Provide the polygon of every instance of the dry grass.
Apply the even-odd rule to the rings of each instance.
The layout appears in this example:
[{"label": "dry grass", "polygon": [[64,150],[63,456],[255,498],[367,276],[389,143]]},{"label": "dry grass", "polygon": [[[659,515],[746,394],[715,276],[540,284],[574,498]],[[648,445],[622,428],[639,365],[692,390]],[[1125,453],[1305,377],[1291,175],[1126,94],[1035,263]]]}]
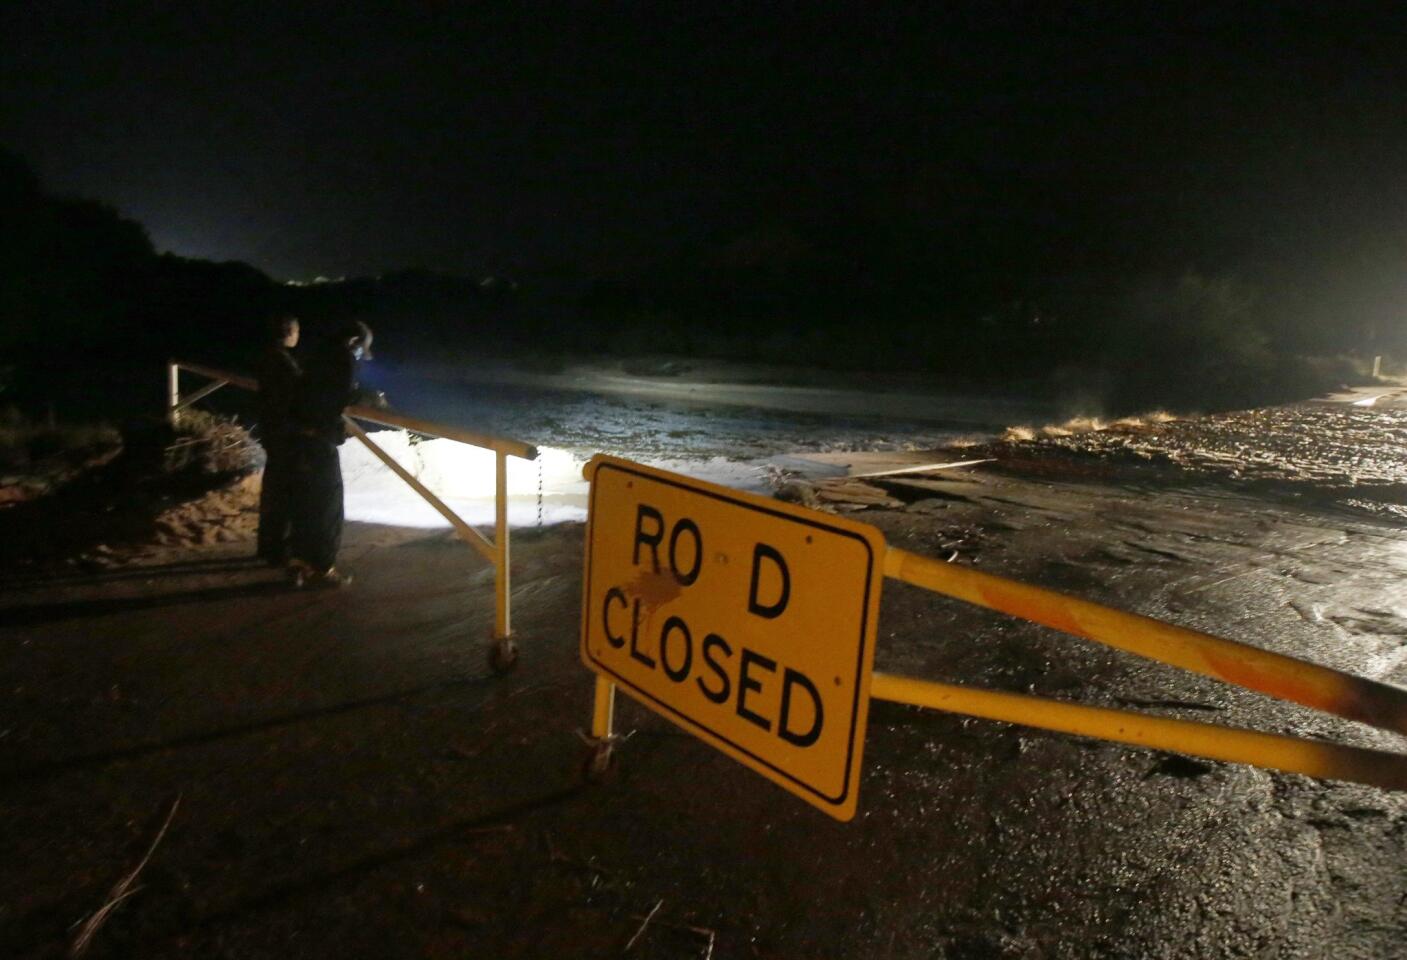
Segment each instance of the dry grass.
[{"label": "dry grass", "polygon": [[68,955],[71,959],[84,956],[99,931],[116,909],[128,898],[140,891],[142,887],[132,886],[149,861],[169,829],[179,806],[181,796],[176,795],[161,826],[143,856],[133,869],[121,877],[111,889],[104,903],[90,915],[74,925],[78,932],[69,946]]},{"label": "dry grass", "polygon": [[228,476],[252,473],[262,464],[262,450],[247,429],[233,419],[202,411],[189,409],[182,412],[176,427],[176,438],[165,448],[163,466],[167,473],[195,472],[210,476]]}]

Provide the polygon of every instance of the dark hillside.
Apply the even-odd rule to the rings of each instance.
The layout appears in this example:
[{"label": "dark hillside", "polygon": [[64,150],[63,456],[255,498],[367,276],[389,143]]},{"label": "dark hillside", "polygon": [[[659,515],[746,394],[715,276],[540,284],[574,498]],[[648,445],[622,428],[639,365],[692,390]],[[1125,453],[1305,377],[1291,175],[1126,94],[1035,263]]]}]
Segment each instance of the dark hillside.
[{"label": "dark hillside", "polygon": [[1364,254],[1330,276],[1326,261],[1296,263],[1265,245],[1212,271],[1190,267],[1176,231],[1159,238],[1155,223],[1072,235],[1066,223],[1041,242],[1035,216],[994,193],[991,210],[944,206],[942,189],[916,181],[910,196],[878,191],[863,203],[811,204],[805,191],[744,215],[705,239],[660,249],[608,272],[473,278],[420,269],[306,285],[282,284],[250,265],[157,254],[142,226],[99,202],[50,195],[19,156],[0,151],[0,359],[0,404],[79,417],[151,411],[160,400],[160,364],[170,355],[247,368],[272,312],[297,312],[311,338],[331,321],[356,316],[376,328],[382,353],[397,362],[483,357],[673,354],[853,370],[915,370],[962,383],[1036,381],[1081,394],[1093,408],[1112,413],[1163,405],[1185,409],[1229,408],[1306,396],[1360,376],[1373,353],[1407,354],[1407,330],[1384,309],[1402,282],[1383,257]]}]

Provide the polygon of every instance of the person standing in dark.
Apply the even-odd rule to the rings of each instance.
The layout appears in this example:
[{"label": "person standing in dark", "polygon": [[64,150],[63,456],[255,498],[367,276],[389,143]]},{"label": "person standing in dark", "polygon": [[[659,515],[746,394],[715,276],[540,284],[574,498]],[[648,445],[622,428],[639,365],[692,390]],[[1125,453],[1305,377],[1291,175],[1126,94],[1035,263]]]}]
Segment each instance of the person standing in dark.
[{"label": "person standing in dark", "polygon": [[266,455],[260,495],[257,556],[270,565],[283,566],[289,559],[293,465],[293,433],[292,408],[301,371],[292,351],[297,345],[300,334],[299,320],[290,314],[274,317],[271,324],[270,339],[260,356],[257,373],[259,386],[257,407],[260,439]]},{"label": "person standing in dark", "polygon": [[355,376],[358,361],[371,358],[372,331],[363,323],[355,322],[345,326],[305,360],[303,373],[294,395],[293,414],[295,445],[291,549],[293,579],[297,586],[340,586],[350,582],[350,576],[336,569],[335,563],[341,540],[344,517],[343,488],[338,449],[347,437],[342,410],[361,399]]}]

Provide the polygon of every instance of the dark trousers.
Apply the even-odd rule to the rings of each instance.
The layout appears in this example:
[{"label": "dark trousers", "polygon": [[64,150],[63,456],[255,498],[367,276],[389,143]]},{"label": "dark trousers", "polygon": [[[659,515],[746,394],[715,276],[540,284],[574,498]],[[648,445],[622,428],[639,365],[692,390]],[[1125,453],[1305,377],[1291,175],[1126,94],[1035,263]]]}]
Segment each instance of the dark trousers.
[{"label": "dark trousers", "polygon": [[321,572],[334,566],[340,545],[344,518],[342,477],[337,445],[324,439],[300,435],[296,440],[293,462],[291,551],[293,556]]},{"label": "dark trousers", "polygon": [[257,555],[265,560],[280,562],[288,558],[291,527],[294,468],[292,446],[287,438],[266,438],[264,442],[266,461],[260,491]]}]

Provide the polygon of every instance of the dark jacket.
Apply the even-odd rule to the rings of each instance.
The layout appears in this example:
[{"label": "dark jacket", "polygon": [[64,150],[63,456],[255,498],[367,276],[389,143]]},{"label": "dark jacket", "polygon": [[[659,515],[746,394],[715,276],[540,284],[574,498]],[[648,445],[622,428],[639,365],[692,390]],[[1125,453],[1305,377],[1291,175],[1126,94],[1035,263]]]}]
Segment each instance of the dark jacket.
[{"label": "dark jacket", "polygon": [[257,373],[259,388],[257,406],[261,436],[267,441],[276,441],[286,437],[294,430],[293,409],[301,373],[298,363],[287,349],[280,345],[272,345],[261,354]]},{"label": "dark jacket", "polygon": [[341,415],[344,408],[356,401],[360,393],[355,378],[355,361],[348,350],[339,344],[326,347],[305,360],[303,375],[297,383],[292,409],[293,419],[299,433],[318,437],[334,444],[341,444],[347,437]]}]

